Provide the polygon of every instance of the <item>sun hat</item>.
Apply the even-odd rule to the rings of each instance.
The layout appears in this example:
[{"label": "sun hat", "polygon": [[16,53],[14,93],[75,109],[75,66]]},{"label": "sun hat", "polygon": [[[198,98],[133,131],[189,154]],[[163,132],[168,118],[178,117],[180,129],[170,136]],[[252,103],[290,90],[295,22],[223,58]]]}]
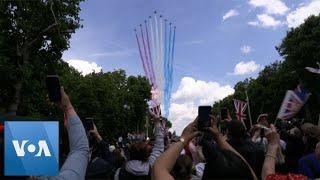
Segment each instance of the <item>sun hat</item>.
[{"label": "sun hat", "polygon": [[256,122],[259,123],[261,118],[264,117],[268,117],[268,114],[260,114],[258,117]]}]

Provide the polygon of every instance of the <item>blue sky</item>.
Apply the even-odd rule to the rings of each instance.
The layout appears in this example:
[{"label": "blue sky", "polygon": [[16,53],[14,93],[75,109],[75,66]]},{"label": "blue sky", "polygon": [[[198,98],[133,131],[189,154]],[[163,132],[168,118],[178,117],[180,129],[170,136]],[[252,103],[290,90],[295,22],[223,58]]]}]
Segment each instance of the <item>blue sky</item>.
[{"label": "blue sky", "polygon": [[[178,115],[183,113],[183,109],[193,109],[203,102],[211,103],[233,93],[232,88],[235,83],[248,77],[256,77],[261,68],[281,58],[274,47],[279,45],[289,29],[302,23],[305,18],[311,14],[316,14],[320,12],[320,2],[313,0],[203,0],[163,0],[159,1],[151,0],[87,0],[81,4],[81,14],[83,28],[76,31],[71,40],[70,49],[64,53],[63,59],[67,61],[72,59],[75,66],[80,69],[101,67],[104,71],[108,71],[121,68],[125,70],[128,75],[144,75],[133,30],[156,10],[165,17],[171,20],[177,26],[176,45],[174,60],[174,74],[172,106],[178,105],[178,109],[172,109],[171,116],[177,124],[185,124],[193,118],[182,118]],[[200,92],[192,92],[199,87],[213,93],[209,99],[197,96]],[[85,61],[90,64],[80,66]],[[180,131],[181,127],[174,130]],[[246,52],[241,51],[245,47]],[[77,60],[83,60],[79,64]],[[189,115],[194,116],[195,112]]]}]

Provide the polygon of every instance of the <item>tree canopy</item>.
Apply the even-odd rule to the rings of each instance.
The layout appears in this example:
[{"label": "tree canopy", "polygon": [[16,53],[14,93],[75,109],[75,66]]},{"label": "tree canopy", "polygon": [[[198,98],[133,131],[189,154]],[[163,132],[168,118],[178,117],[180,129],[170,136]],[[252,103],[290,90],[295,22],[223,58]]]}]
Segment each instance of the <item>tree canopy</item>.
[{"label": "tree canopy", "polygon": [[318,122],[320,99],[319,93],[320,91],[320,76],[309,72],[304,67],[311,67],[318,68],[317,64],[320,58],[320,16],[310,16],[305,22],[305,23],[294,29],[291,29],[287,34],[280,45],[276,48],[283,58],[283,61],[277,61],[265,67],[259,74],[257,78],[246,79],[237,83],[235,86],[235,93],[218,102],[214,103],[213,108],[214,112],[218,113],[222,107],[227,107],[232,113],[234,116],[234,110],[233,99],[246,100],[245,90],[247,87],[248,96],[250,100],[251,113],[254,124],[259,114],[264,113],[268,113],[271,120],[275,120],[277,114],[280,108],[282,101],[287,90],[294,89],[300,84],[304,85],[312,94],[307,103],[297,116],[301,118],[304,118],[311,122]]},{"label": "tree canopy", "polygon": [[25,86],[31,78],[39,80],[47,73],[55,73],[57,64],[61,62],[62,53],[69,47],[69,40],[76,29],[80,27],[80,19],[79,15],[80,9],[80,2],[83,0],[69,0],[53,1],[47,0],[41,1],[10,0],[6,1],[0,1],[0,60],[1,90],[0,90],[2,99],[1,104],[5,104],[6,110],[15,116],[22,99],[22,92],[26,91]]},{"label": "tree canopy", "polygon": [[9,0],[0,2],[0,97],[0,112],[6,112],[15,115],[37,119],[63,119],[63,115],[57,106],[48,101],[45,79],[47,74],[55,74],[59,75],[61,83],[69,95],[74,106],[81,119],[89,117],[93,117],[96,124],[101,131],[102,135],[112,138],[128,131],[133,131],[138,129],[143,130],[147,116],[147,102],[150,98],[150,86],[145,78],[140,76],[127,76],[123,70],[118,70],[111,72],[105,72],[93,73],[83,76],[76,70],[62,60],[62,53],[69,48],[69,41],[75,30],[81,27],[81,21],[79,16],[81,0],[61,0],[57,1],[43,0],[30,1],[20,0]]}]

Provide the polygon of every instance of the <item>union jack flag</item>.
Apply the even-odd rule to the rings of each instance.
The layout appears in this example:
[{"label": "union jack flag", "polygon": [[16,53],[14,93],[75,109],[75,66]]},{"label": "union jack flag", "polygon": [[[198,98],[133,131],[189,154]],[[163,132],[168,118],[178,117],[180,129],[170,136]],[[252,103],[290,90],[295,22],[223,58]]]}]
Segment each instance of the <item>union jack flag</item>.
[{"label": "union jack flag", "polygon": [[242,101],[234,99],[234,104],[236,111],[236,116],[238,120],[243,122],[246,118],[246,114],[245,113],[247,106],[247,102]]},{"label": "union jack flag", "polygon": [[155,106],[149,109],[153,112],[153,113],[159,116],[161,116],[161,110],[160,105],[156,105],[158,106]]}]

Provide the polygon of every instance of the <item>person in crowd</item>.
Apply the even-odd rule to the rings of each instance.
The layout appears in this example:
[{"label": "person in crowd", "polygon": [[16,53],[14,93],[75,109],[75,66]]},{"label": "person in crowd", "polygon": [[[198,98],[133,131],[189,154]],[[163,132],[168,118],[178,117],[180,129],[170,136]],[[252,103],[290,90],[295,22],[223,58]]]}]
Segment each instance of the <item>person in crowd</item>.
[{"label": "person in crowd", "polygon": [[93,124],[94,129],[89,131],[90,135],[95,139],[94,148],[93,146],[94,151],[91,152],[91,156],[86,175],[87,178],[100,178],[105,177],[109,179],[111,179],[113,176],[116,170],[124,164],[125,160],[124,154],[121,153],[121,148],[119,149],[115,149],[117,148],[113,145],[109,145],[100,135],[95,124]]},{"label": "person in crowd", "polygon": [[270,126],[268,120],[268,114],[260,114],[257,119],[257,124],[253,126],[251,130],[252,134],[252,141],[258,144],[265,149],[263,150],[266,151],[267,141],[266,136],[265,138],[265,133],[266,131],[269,127]]},{"label": "person in crowd", "polygon": [[250,137],[246,135],[246,130],[242,122],[237,120],[231,120],[228,126],[228,143],[238,152],[245,158],[254,170],[256,174],[261,174],[261,171],[264,158],[264,150],[262,147],[251,141]]},{"label": "person in crowd", "polygon": [[189,143],[188,147],[190,148],[188,148],[191,154],[193,165],[195,166],[200,163],[203,163],[205,160],[204,156],[202,152],[202,146],[198,145],[197,140],[197,138],[195,138]]},{"label": "person in crowd", "polygon": [[257,119],[257,124],[267,127],[269,127],[268,116],[268,114],[260,114]]},{"label": "person in crowd", "polygon": [[191,179],[192,174],[193,166],[191,158],[187,155],[180,155],[177,160],[172,170],[172,176],[173,176],[175,180],[182,180]]},{"label": "person in crowd", "polygon": [[88,132],[90,137],[94,140],[92,142],[93,144],[90,153],[90,159],[91,161],[95,159],[97,157],[103,157],[108,150],[107,150],[109,147],[109,143],[103,139],[99,133],[95,124],[93,122],[93,129]]},{"label": "person in crowd", "polygon": [[130,141],[130,143],[133,139],[133,135],[129,132],[128,131],[127,136],[128,141]]},{"label": "person in crowd", "polygon": [[265,126],[261,126],[260,124],[258,124],[254,125],[251,129],[252,138],[251,136],[252,143],[253,142],[255,143],[262,148],[265,153],[267,145],[268,141],[267,143],[267,138],[265,136],[265,128],[266,130]]},{"label": "person in crowd", "polygon": [[[267,127],[266,125],[265,127],[266,123],[262,124],[258,123],[259,124],[254,125],[252,129],[251,128],[252,136],[251,140],[263,148],[266,153],[267,144],[268,144],[267,140],[266,135],[270,130],[270,126],[269,123]],[[281,149],[280,148],[278,153],[279,159],[278,159],[282,164],[284,161],[284,159],[281,154],[282,153],[283,150],[284,151],[286,146],[286,142],[281,139],[280,140],[280,145]],[[260,122],[264,122],[266,121],[262,121]],[[281,152],[280,154],[280,150],[281,150]],[[280,156],[281,155],[281,158]]]},{"label": "person in crowd", "polygon": [[164,150],[164,135],[161,130],[160,117],[156,116],[154,113],[150,112],[155,126],[155,141],[153,147],[144,142],[137,142],[133,144],[129,147],[129,160],[120,168],[116,171],[114,180],[131,179],[151,179],[151,170],[156,160]]},{"label": "person in crowd", "polygon": [[280,137],[276,130],[276,129],[271,123],[270,128],[270,132],[266,135],[267,141],[268,139],[267,149],[264,161],[261,175],[263,180],[281,180],[285,179],[300,180],[307,180],[307,177],[302,175],[296,174],[290,174],[290,173],[285,175],[279,174],[276,173],[276,165],[278,149],[280,148]]},{"label": "person in crowd", "polygon": [[194,169],[194,173],[192,177],[192,179],[200,179],[202,178],[205,165],[205,158],[202,151],[202,146],[199,145],[197,141],[198,141],[198,138],[196,136],[189,144],[189,150],[190,150]]},{"label": "person in crowd", "polygon": [[119,147],[123,147],[123,137],[121,136],[118,137],[117,146]]},{"label": "person in crowd", "polygon": [[[206,156],[206,163],[202,179],[219,179],[223,178],[246,179],[257,179],[256,175],[250,166],[246,161],[237,151],[233,149],[223,137],[219,131],[217,127],[217,123],[216,119],[212,116],[212,127],[206,128],[206,132],[211,135],[212,139],[215,143],[216,148],[210,148],[209,153],[204,153],[204,156]],[[172,171],[180,154],[183,149],[192,139],[200,134],[196,127],[196,120],[191,123],[183,130],[180,140],[176,143],[170,146],[156,161],[154,166],[154,170],[152,176],[155,179],[174,179],[173,173]]]},{"label": "person in crowd", "polygon": [[299,173],[300,173],[306,176],[311,179],[320,178],[320,142],[317,143],[317,144],[314,152],[306,156],[302,157],[299,161]]},{"label": "person in crowd", "polygon": [[69,142],[69,147],[70,151],[64,163],[59,172],[59,175],[54,177],[44,177],[46,176],[38,177],[31,177],[37,179],[57,179],[80,180],[85,179],[85,175],[87,166],[89,159],[89,146],[88,141],[85,130],[81,121],[73,107],[70,101],[68,96],[65,92],[63,88],[61,90],[61,101],[59,104],[60,107],[66,115],[67,119],[67,127]]},{"label": "person in crowd", "polygon": [[304,153],[304,155],[306,155],[314,152],[316,145],[320,139],[320,127],[318,126],[316,126],[310,123],[304,123],[301,127],[302,133],[303,131],[303,142],[305,146]]},{"label": "person in crowd", "polygon": [[286,148],[284,152],[285,156],[285,172],[287,173],[291,172],[292,173],[298,173],[298,160],[303,156],[304,146],[302,139],[302,132],[296,127],[295,127],[281,134],[281,136],[286,143]]}]

